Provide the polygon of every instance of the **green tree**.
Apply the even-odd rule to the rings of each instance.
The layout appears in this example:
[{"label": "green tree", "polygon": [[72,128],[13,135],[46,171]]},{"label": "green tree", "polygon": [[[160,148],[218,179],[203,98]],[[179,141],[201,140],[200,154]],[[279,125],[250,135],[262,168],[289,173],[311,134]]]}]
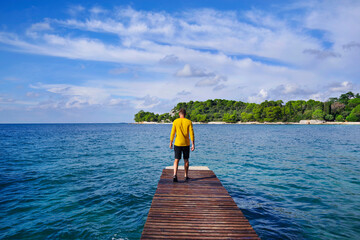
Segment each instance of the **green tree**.
[{"label": "green tree", "polygon": [[141,110],[137,113],[136,113],[134,118],[135,122],[139,122],[143,121],[143,118],[145,114],[143,110]]},{"label": "green tree", "polygon": [[355,114],[349,113],[351,114],[347,116],[346,119],[348,122],[355,122],[359,121],[359,119]]},{"label": "green tree", "polygon": [[352,98],[354,99],[350,99],[348,102],[348,105],[350,109],[354,108],[358,105],[360,105],[360,98]]},{"label": "green tree", "polygon": [[309,109],[307,110],[305,110],[303,115],[303,119],[306,120],[310,120],[312,117],[313,111]]},{"label": "green tree", "polygon": [[328,101],[324,103],[324,112],[327,114],[331,114],[331,102]]},{"label": "green tree", "polygon": [[312,118],[318,120],[323,120],[325,115],[325,113],[320,109],[318,109],[314,111],[312,115]]},{"label": "green tree", "polygon": [[282,117],[282,112],[280,107],[278,106],[272,106],[270,107],[266,107],[265,110],[265,116],[264,121],[269,122],[279,121]]},{"label": "green tree", "polygon": [[347,121],[354,122],[360,121],[360,105],[358,105],[358,106],[354,108],[351,112],[346,118]]},{"label": "green tree", "polygon": [[254,121],[253,116],[253,114],[251,113],[242,112],[241,115],[241,120],[244,122]]},{"label": "green tree", "polygon": [[260,105],[262,104],[258,105],[253,109],[253,116],[256,121],[262,122],[264,118],[263,113],[264,105]]},{"label": "green tree", "polygon": [[326,114],[324,118],[325,118],[325,120],[329,121],[333,121],[334,120],[334,116],[331,114]]},{"label": "green tree", "polygon": [[325,119],[328,121],[333,121],[333,119],[340,119],[339,115],[350,121],[359,121],[360,117],[356,109],[360,104],[360,93],[356,94],[349,92],[341,95],[339,98],[331,98],[325,102],[316,101],[311,99],[307,101],[301,100],[289,101],[284,104],[282,100],[272,101],[265,101],[259,104],[253,103],[246,103],[239,101],[221,99],[207,100],[203,102],[199,101],[180,102],[170,111],[176,115],[172,116],[167,113],[161,114],[157,114],[150,112],[145,112],[142,110],[135,114],[134,119],[137,122],[148,121],[169,122],[176,119],[178,111],[184,107],[187,111],[187,118],[193,121],[199,121],[203,122],[214,121],[220,121],[235,122],[241,119],[241,121],[257,121],[261,122],[266,121],[298,121],[304,119]]},{"label": "green tree", "polygon": [[203,114],[198,114],[196,117],[197,121],[200,122],[207,122],[207,115]]},{"label": "green tree", "polygon": [[235,123],[237,119],[236,118],[236,114],[233,114],[225,113],[223,117],[223,121],[226,122],[231,123]]},{"label": "green tree", "polygon": [[342,103],[347,104],[350,98],[351,99],[355,97],[354,93],[350,92],[343,94],[339,97],[339,101]]},{"label": "green tree", "polygon": [[217,112],[213,114],[214,120],[221,120],[221,114]]},{"label": "green tree", "polygon": [[342,115],[338,115],[336,118],[336,121],[339,122],[343,122],[344,120],[343,116]]}]

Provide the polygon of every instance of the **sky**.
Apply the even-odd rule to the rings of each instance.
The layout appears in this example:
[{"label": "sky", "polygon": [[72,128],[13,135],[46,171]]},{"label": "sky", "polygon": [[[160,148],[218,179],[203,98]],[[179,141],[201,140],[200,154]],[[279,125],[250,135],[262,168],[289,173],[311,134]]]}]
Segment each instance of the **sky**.
[{"label": "sky", "polygon": [[178,102],[199,101],[210,99],[225,99],[259,103],[265,100],[306,100],[311,99],[323,101],[349,91],[360,92],[360,0],[294,1],[227,0],[217,1],[108,1],[64,1],[14,0],[0,2],[0,123],[103,123],[134,122],[134,114],[141,110],[159,113],[169,112]]}]

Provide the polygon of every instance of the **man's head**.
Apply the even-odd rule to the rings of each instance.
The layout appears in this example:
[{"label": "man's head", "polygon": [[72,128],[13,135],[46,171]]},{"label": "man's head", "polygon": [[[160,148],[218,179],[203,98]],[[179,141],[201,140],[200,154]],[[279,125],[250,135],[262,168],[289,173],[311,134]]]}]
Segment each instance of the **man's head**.
[{"label": "man's head", "polygon": [[179,116],[181,116],[185,117],[186,115],[186,110],[183,108],[182,107],[179,111]]}]

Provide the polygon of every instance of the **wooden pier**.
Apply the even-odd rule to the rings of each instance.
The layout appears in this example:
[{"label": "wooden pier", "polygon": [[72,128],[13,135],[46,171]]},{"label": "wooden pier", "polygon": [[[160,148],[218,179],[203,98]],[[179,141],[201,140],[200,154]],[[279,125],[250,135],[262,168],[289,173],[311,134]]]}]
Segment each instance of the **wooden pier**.
[{"label": "wooden pier", "polygon": [[184,182],[184,171],[179,168],[178,175],[179,182],[173,183],[172,178],[173,174],[173,170],[169,168],[164,169],[160,178],[142,234],[141,239],[260,239],[252,227],[214,173],[206,167],[190,167],[189,172],[190,181]]}]

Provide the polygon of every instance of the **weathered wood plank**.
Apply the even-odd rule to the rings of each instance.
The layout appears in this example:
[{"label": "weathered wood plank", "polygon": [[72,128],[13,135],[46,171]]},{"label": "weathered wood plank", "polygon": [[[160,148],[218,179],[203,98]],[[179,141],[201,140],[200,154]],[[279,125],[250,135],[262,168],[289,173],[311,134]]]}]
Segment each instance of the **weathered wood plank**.
[{"label": "weathered wood plank", "polygon": [[254,230],[214,173],[210,170],[189,170],[190,181],[185,182],[183,178],[184,171],[179,169],[178,176],[179,182],[173,184],[172,179],[173,170],[169,169],[164,169],[160,178],[144,228],[141,239],[260,239]]}]

